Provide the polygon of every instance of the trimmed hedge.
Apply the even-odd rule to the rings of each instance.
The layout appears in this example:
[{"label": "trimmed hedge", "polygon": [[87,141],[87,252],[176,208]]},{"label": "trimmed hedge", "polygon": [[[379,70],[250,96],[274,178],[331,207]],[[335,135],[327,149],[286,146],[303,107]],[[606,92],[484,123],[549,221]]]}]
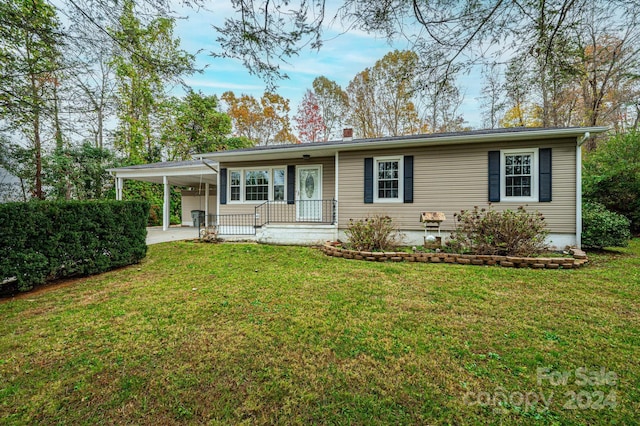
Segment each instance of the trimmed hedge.
[{"label": "trimmed hedge", "polygon": [[146,227],[150,204],[143,201],[109,201],[32,202],[0,204],[0,295],[26,291],[49,280],[100,273],[111,269],[139,262],[146,254]]}]

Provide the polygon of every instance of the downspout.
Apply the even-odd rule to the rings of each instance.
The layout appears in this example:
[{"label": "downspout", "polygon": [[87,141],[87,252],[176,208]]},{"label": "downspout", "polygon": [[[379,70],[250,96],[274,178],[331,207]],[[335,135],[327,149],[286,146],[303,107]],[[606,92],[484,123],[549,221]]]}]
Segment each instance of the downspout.
[{"label": "downspout", "polygon": [[334,196],[335,204],[334,208],[335,208],[334,212],[335,216],[335,228],[334,241],[337,241],[339,238],[339,200],[338,202],[339,196],[339,151],[336,151],[335,156],[335,180],[334,178],[335,183]]},{"label": "downspout", "polygon": [[576,149],[576,248],[581,249],[582,219],[582,146],[590,137],[590,133],[586,131],[583,136],[578,138]]},{"label": "downspout", "polygon": [[217,175],[218,174],[218,170],[215,169],[215,168],[205,161],[205,159],[201,158],[200,157],[201,162],[207,167],[214,171]]}]

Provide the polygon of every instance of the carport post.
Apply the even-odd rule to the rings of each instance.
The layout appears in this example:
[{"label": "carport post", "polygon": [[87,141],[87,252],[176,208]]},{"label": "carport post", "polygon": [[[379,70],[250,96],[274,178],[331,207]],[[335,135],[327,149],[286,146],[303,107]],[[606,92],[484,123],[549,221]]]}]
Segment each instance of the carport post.
[{"label": "carport post", "polygon": [[170,190],[169,185],[168,178],[165,174],[163,177],[164,192],[163,209],[163,231],[168,230],[170,222]]},{"label": "carport post", "polygon": [[120,201],[122,200],[123,184],[123,178],[117,177],[116,178],[116,200]]},{"label": "carport post", "polygon": [[205,227],[209,226],[208,222],[209,210],[209,197],[210,185],[207,181],[207,183],[205,183]]}]

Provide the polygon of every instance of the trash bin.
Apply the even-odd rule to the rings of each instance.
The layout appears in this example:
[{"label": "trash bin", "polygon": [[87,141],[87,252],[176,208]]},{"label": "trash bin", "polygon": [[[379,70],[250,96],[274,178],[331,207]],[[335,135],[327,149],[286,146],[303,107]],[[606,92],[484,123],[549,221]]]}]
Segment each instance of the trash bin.
[{"label": "trash bin", "polygon": [[192,220],[193,222],[193,226],[199,228],[204,226],[205,224],[205,211],[201,210],[192,210],[191,213]]}]

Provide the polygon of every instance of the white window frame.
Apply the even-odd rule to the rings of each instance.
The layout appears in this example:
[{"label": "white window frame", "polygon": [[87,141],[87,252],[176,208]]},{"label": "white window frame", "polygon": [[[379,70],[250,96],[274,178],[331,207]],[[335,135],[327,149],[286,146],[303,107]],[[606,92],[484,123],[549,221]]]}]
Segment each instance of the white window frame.
[{"label": "white window frame", "polygon": [[[385,156],[383,157],[374,157],[373,166],[374,179],[373,180],[374,203],[404,203],[404,156]],[[391,161],[398,161],[398,198],[379,198],[379,183],[378,166],[380,162],[388,162]]]},{"label": "white window frame", "polygon": [[[254,203],[259,204],[271,200],[272,190],[271,184],[272,186],[271,170],[268,168],[252,168],[248,169],[244,169],[243,177],[244,181],[244,186],[243,197],[247,203]],[[260,173],[260,174],[265,173],[268,181],[266,185],[267,187],[267,198],[258,200],[246,200],[247,184],[247,174],[255,172]],[[256,187],[262,187],[265,185],[256,185]]]},{"label": "white window frame", "polygon": [[[275,202],[282,202],[286,203],[287,199],[287,165],[282,165],[280,166],[258,167],[236,168],[228,170],[228,179],[226,191],[227,191],[227,204],[251,204],[253,205],[265,203],[266,201]],[[246,173],[252,171],[266,171],[269,177],[268,200],[246,200]],[[284,192],[285,198],[281,201],[274,201],[274,171],[277,169],[284,169]],[[236,172],[240,173],[240,200],[231,200],[231,173]]]},{"label": "white window frame", "polygon": [[[228,202],[233,203],[239,203],[242,201],[243,187],[242,182],[243,180],[242,175],[242,171],[238,169],[233,169],[235,170],[229,170],[228,175],[228,186],[227,191],[228,195],[227,198]],[[233,172],[234,173],[239,173],[240,177],[239,192],[239,200],[232,200],[231,194],[231,190],[232,184],[231,186]]]},{"label": "white window frame", "polygon": [[[270,197],[270,201],[276,202],[280,202],[287,203],[287,166],[280,167],[276,167],[272,167],[270,171],[271,175],[270,191],[271,191]],[[283,200],[275,200],[275,176],[276,170],[283,170],[284,173],[283,176],[284,177],[282,186],[283,186]]]},{"label": "white window frame", "polygon": [[[538,202],[539,198],[539,165],[538,148],[524,148],[520,149],[509,149],[501,150],[500,167],[500,202],[516,202],[520,203],[525,202]],[[511,155],[527,155],[527,154],[532,156],[531,172],[531,196],[506,196],[506,156]]]}]

